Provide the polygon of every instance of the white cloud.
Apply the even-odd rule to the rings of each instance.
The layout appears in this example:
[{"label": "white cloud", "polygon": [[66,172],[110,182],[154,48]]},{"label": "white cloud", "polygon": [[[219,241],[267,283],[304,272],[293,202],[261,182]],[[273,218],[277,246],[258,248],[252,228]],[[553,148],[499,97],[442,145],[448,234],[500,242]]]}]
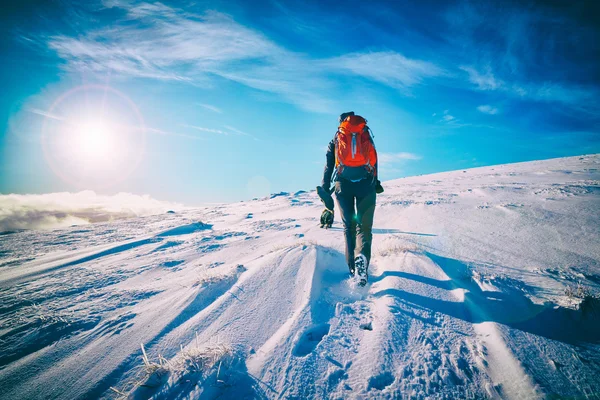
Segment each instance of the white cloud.
[{"label": "white cloud", "polygon": [[520,88],[522,95],[531,97],[537,100],[546,101],[559,101],[573,105],[582,105],[586,107],[598,109],[599,103],[600,93],[597,88],[591,88],[583,86],[573,85],[565,85],[557,83],[546,82],[540,85]]},{"label": "white cloud", "polygon": [[46,111],[34,108],[29,108],[28,111],[34,114],[42,116],[48,118],[60,121],[64,121],[64,118],[58,115],[50,113]]},{"label": "white cloud", "polygon": [[203,127],[196,126],[184,124],[181,125],[181,126],[192,129],[204,132],[216,133],[217,134],[223,135],[227,135],[230,133],[221,130]]},{"label": "white cloud", "polygon": [[257,60],[276,56],[284,51],[262,35],[235,22],[228,16],[215,12],[209,12],[202,16],[190,15],[162,5],[152,5],[141,3],[132,5],[120,3],[112,5],[125,9],[128,13],[129,20],[117,27],[92,32],[82,37],[73,38],[64,35],[51,37],[48,43],[49,47],[54,50],[63,58],[68,61],[67,68],[77,71],[84,69],[94,71],[114,71],[128,75],[161,79],[199,80],[202,76],[220,69],[224,64],[244,60]]},{"label": "white cloud", "polygon": [[200,106],[208,110],[212,111],[216,113],[223,113],[223,111],[219,108],[215,106],[208,104],[200,103],[196,103]]},{"label": "white cloud", "polygon": [[423,158],[417,154],[406,152],[400,152],[398,153],[378,153],[378,162],[385,163],[394,163],[402,161],[411,160],[419,160]]},{"label": "white cloud", "polygon": [[343,56],[327,60],[321,63],[333,70],[348,71],[354,74],[365,77],[392,87],[399,88],[406,88],[421,83],[424,78],[438,76],[443,72],[432,63],[424,61],[409,59],[398,53],[389,51],[387,52],[373,52],[348,54]]},{"label": "white cloud", "polygon": [[477,107],[477,110],[483,113],[493,115],[498,114],[499,110],[495,107],[493,107],[489,105],[481,105]]},{"label": "white cloud", "polygon": [[231,126],[227,125],[225,125],[224,128],[240,135],[249,136],[249,134],[235,128]]},{"label": "white cloud", "polygon": [[[106,7],[118,7],[127,13],[126,20],[116,21],[112,27],[90,32],[85,35],[74,37],[59,35],[48,38],[47,45],[66,61],[65,68],[76,73],[87,72],[105,73],[110,71],[113,77],[120,76],[185,81],[195,85],[210,85],[215,75],[263,91],[278,95],[287,101],[309,111],[330,112],[337,108],[335,99],[336,87],[330,76],[336,74],[348,74],[365,78],[397,88],[408,94],[407,88],[419,84],[426,78],[439,75],[441,70],[429,62],[413,60],[393,51],[354,53],[332,58],[316,59],[283,48],[259,32],[241,25],[225,14],[214,12],[197,15],[157,3],[151,4],[140,2],[111,0],[104,3]],[[216,111],[214,106],[200,104],[206,108]]]},{"label": "white cloud", "polygon": [[174,136],[181,137],[189,139],[198,140],[203,140],[203,138],[199,136],[190,135],[186,134],[161,130],[159,129],[146,127],[145,129],[147,132],[154,133],[161,135],[170,136]]},{"label": "white cloud", "polygon": [[295,55],[290,55],[287,60],[277,60],[278,64],[266,65],[241,65],[228,69],[223,69],[214,73],[228,79],[249,87],[278,95],[286,101],[296,105],[305,110],[315,112],[333,112],[338,108],[330,94],[336,92],[334,84],[325,76],[326,70],[315,68],[315,65],[306,59]]},{"label": "white cloud", "polygon": [[245,136],[249,137],[255,140],[259,140],[256,137],[246,132],[240,130],[228,125],[225,125],[224,128],[238,135]]},{"label": "white cloud", "polygon": [[465,66],[461,66],[460,69],[468,73],[470,82],[476,85],[479,90],[496,90],[504,86],[504,82],[496,78],[492,72],[490,66],[486,66],[483,72],[479,71],[473,67]]},{"label": "white cloud", "polygon": [[448,110],[444,110],[443,113],[442,120],[449,123],[457,122],[456,118],[448,112],[450,111]]},{"label": "white cloud", "polygon": [[[437,122],[444,124],[448,127],[453,129],[458,128],[469,126],[476,127],[474,126],[485,127],[482,125],[475,125],[468,123],[463,122],[458,118],[451,114],[450,115],[450,110],[447,109],[442,112],[441,119]],[[487,127],[489,126],[484,126]]]},{"label": "white cloud", "polygon": [[553,82],[529,83],[510,83],[497,78],[492,71],[489,65],[480,70],[473,67],[463,66],[459,68],[467,72],[469,81],[476,86],[476,89],[484,91],[499,91],[514,97],[529,99],[535,101],[561,103],[578,110],[595,114],[597,113],[600,106],[600,92],[597,88],[593,87],[570,84],[565,84]]},{"label": "white cloud", "polygon": [[76,193],[67,192],[36,195],[29,194],[21,195],[16,194],[0,195],[0,232],[22,229],[50,229],[134,217],[164,213],[169,210],[179,210],[183,208],[182,204],[165,202],[154,199],[147,195],[138,195],[127,193],[120,193],[110,196],[96,194],[92,191],[83,191]]}]

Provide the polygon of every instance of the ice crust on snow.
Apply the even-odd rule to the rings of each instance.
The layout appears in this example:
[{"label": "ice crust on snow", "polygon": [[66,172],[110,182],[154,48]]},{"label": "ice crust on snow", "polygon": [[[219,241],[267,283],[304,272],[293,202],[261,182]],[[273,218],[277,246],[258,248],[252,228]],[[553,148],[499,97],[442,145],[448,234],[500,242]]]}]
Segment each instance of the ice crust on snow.
[{"label": "ice crust on snow", "polygon": [[343,252],[343,231],[338,219],[329,231],[318,228],[321,206],[315,192],[280,193],[261,199],[48,231],[15,231],[0,235],[0,397],[13,399],[62,398],[222,398],[376,398],[598,398],[600,394],[600,301],[600,154],[488,167],[383,182],[385,193],[378,195],[369,283],[363,289],[349,278]]}]

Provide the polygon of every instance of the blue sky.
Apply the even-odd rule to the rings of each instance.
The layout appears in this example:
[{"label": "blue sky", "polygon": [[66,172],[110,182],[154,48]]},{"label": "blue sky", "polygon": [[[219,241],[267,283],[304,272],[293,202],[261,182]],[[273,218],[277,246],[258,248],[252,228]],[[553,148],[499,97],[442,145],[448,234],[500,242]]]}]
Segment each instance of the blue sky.
[{"label": "blue sky", "polygon": [[[26,2],[2,8],[0,76],[4,85],[0,98],[0,193],[45,193],[89,189],[105,194],[128,192],[189,204],[247,199],[273,192],[312,189],[320,182],[327,144],[335,132],[339,113],[352,110],[368,118],[381,160],[381,180],[479,166],[600,152],[600,26],[596,2],[512,2],[458,1],[442,2],[226,1],[152,2],[109,0],[101,2]],[[83,129],[92,132],[85,140],[75,136]],[[109,141],[96,137],[107,134]]]}]

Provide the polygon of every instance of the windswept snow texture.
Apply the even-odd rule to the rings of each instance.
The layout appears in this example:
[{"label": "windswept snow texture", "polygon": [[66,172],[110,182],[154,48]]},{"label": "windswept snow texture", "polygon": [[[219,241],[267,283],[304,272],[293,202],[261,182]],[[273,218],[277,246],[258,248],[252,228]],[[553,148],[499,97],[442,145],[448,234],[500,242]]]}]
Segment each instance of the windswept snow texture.
[{"label": "windswept snow texture", "polygon": [[483,168],[402,179],[386,182],[375,215],[373,256],[368,286],[362,288],[349,278],[344,264],[342,228],[338,218],[329,231],[317,227],[322,207],[315,192],[280,193],[264,199],[51,231],[20,231],[0,235],[0,398],[7,399],[153,398],[158,399],[330,398],[335,399],[505,398],[510,399],[566,398],[600,398],[600,288],[600,154]]}]

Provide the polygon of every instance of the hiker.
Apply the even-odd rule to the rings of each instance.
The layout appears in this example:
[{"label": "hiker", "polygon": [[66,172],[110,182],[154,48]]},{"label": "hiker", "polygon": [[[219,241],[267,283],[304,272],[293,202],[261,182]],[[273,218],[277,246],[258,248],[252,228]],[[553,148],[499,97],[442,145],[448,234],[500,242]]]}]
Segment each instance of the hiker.
[{"label": "hiker", "polygon": [[[367,282],[368,277],[367,273],[371,255],[372,227],[376,202],[376,194],[383,192],[378,176],[377,154],[371,133],[364,118],[351,112],[340,114],[338,129],[333,139],[329,144],[326,155],[326,162],[322,183],[317,189],[327,208],[323,212],[321,223],[330,226],[333,221],[333,201],[330,195],[334,191],[341,214],[344,227],[346,259],[351,276],[358,276],[360,285],[364,286]],[[334,182],[334,188],[331,188],[332,178]]]}]

